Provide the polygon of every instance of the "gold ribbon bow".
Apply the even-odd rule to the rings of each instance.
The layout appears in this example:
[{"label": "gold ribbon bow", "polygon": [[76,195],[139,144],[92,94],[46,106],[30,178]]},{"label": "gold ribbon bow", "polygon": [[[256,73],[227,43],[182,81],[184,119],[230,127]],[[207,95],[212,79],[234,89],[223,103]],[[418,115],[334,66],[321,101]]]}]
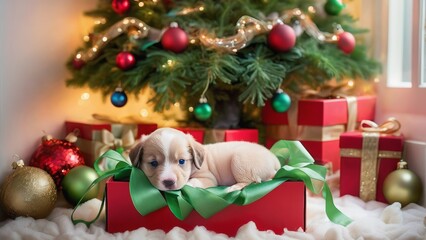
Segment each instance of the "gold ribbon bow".
[{"label": "gold ribbon bow", "polygon": [[376,123],[372,121],[368,120],[362,120],[361,122],[360,129],[364,132],[372,132],[386,134],[392,134],[397,132],[401,127],[401,125],[399,121],[394,118],[390,118],[387,120],[379,125]]},{"label": "gold ribbon bow", "polygon": [[[115,150],[122,149],[121,153],[126,160],[130,163],[131,162],[128,153],[129,155],[129,151],[137,142],[134,136],[133,131],[130,130],[123,132],[121,138],[116,138],[112,133],[107,130],[103,129],[101,132],[101,141],[103,145],[103,146],[99,148],[97,154],[96,152],[96,156],[100,156],[104,154],[106,152],[111,149]],[[107,170],[112,168],[116,166],[107,166],[105,161],[101,160],[103,161],[100,161],[99,166],[102,170]]]},{"label": "gold ribbon bow", "polygon": [[359,194],[360,198],[365,201],[373,200],[376,198],[377,176],[381,158],[401,158],[401,152],[393,151],[379,151],[378,147],[380,134],[395,134],[400,128],[402,124],[394,118],[390,118],[380,125],[372,121],[366,120],[361,121],[360,129],[362,130],[363,141],[362,144],[362,150],[356,149],[341,149],[341,157],[361,157],[360,189]]}]

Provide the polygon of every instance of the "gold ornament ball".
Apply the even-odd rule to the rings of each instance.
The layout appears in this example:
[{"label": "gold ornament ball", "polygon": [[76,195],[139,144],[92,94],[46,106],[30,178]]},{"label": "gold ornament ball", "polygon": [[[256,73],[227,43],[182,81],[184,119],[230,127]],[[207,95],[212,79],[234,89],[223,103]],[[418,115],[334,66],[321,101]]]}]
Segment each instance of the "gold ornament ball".
[{"label": "gold ornament ball", "polygon": [[36,219],[44,218],[48,216],[54,208],[57,198],[57,192],[55,184],[51,176],[45,171],[39,168],[20,165],[4,180],[0,190],[0,204],[3,210],[9,217],[14,218],[21,216],[32,217]]},{"label": "gold ornament ball", "polygon": [[400,162],[398,165],[398,169],[394,171],[387,176],[384,181],[383,190],[384,195],[386,199],[390,204],[396,202],[400,202],[403,207],[411,203],[416,203],[420,200],[422,193],[422,184],[420,179],[415,173],[408,169],[406,169],[406,162]]}]

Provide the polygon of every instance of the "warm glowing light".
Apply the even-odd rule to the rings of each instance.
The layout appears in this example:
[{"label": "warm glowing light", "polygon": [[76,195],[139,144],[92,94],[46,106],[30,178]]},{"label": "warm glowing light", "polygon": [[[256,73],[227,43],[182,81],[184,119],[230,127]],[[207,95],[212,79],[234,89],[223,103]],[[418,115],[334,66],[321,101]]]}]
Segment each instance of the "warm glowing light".
[{"label": "warm glowing light", "polygon": [[121,33],[123,30],[122,28],[117,28],[117,32]]},{"label": "warm glowing light", "polygon": [[309,6],[308,9],[309,12],[312,13],[316,13],[315,7],[313,6]]},{"label": "warm glowing light", "polygon": [[139,2],[138,5],[139,7],[143,7],[144,6],[144,2]]},{"label": "warm glowing light", "polygon": [[199,6],[199,11],[204,11],[205,8],[202,6],[200,8]]},{"label": "warm glowing light", "polygon": [[126,18],[123,20],[123,24],[127,25],[129,22],[130,21]]},{"label": "warm glowing light", "polygon": [[97,52],[98,49],[95,47],[93,47],[92,50],[93,52]]},{"label": "warm glowing light", "polygon": [[193,107],[189,107],[188,110],[189,112],[193,112],[194,110],[194,108]]},{"label": "warm glowing light", "polygon": [[89,100],[90,96],[90,94],[86,92],[84,92],[81,96],[80,98],[82,98],[80,99],[86,101]]},{"label": "warm glowing light", "polygon": [[102,40],[103,42],[107,42],[108,40],[108,38],[107,37],[103,37]]},{"label": "warm glowing light", "polygon": [[97,25],[104,24],[106,23],[106,19],[104,18],[100,18],[98,19],[97,19],[93,22]]},{"label": "warm glowing light", "polygon": [[83,41],[88,42],[90,41],[90,36],[86,35],[83,37]]},{"label": "warm glowing light", "polygon": [[141,109],[140,114],[142,117],[148,117],[149,115],[149,113],[147,109]]},{"label": "warm glowing light", "polygon": [[180,103],[179,102],[175,102],[177,103],[174,103],[175,108],[176,107],[180,107]]},{"label": "warm glowing light", "polygon": [[196,42],[196,40],[195,39],[191,39],[190,42],[191,44],[195,44]]},{"label": "warm glowing light", "polygon": [[353,87],[354,85],[354,81],[353,80],[349,80],[347,84],[349,87]]},{"label": "warm glowing light", "polygon": [[337,41],[338,39],[337,35],[333,35],[331,39],[334,41]]},{"label": "warm glowing light", "polygon": [[374,77],[374,82],[377,83],[381,82],[380,81],[380,79],[376,77],[375,79]]},{"label": "warm glowing light", "polygon": [[82,55],[80,53],[76,54],[76,58],[75,56],[76,59],[81,59]]}]

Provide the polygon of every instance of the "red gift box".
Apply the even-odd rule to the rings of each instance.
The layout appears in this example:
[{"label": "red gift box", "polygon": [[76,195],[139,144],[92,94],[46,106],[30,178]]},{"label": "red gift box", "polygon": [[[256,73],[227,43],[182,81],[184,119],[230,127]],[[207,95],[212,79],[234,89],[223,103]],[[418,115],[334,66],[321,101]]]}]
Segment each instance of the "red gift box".
[{"label": "red gift box", "polygon": [[197,142],[201,143],[205,142],[204,141],[205,130],[203,129],[191,128],[187,128],[183,127],[181,128],[179,127],[175,129],[177,129],[187,134],[190,134]]},{"label": "red gift box", "polygon": [[149,134],[157,129],[157,124],[151,123],[137,123],[133,124],[123,123],[110,123],[95,121],[80,122],[78,121],[65,121],[66,133],[72,132],[76,130],[78,131],[78,137],[88,140],[94,140],[98,136],[100,131],[104,129],[109,131],[116,135],[121,135],[123,128],[130,129],[135,132],[135,138],[139,138],[141,135],[145,135]]},{"label": "red gift box", "polygon": [[[331,164],[334,171],[340,169],[339,140],[340,135],[347,130],[346,125],[348,122],[348,101],[344,98],[336,99],[301,99],[296,103],[297,109],[291,107],[289,112],[281,113],[275,112],[269,101],[262,110],[262,119],[266,127],[266,145],[268,146],[281,139],[290,139],[299,140],[310,153],[317,163],[322,164]],[[353,120],[359,122],[366,119],[370,120],[374,119],[376,96],[361,96],[356,98],[356,115]],[[295,116],[294,120],[289,122],[289,115]],[[356,126],[354,121],[351,125]]]},{"label": "red gift box", "polygon": [[259,230],[271,230],[278,234],[283,234],[284,228],[289,230],[296,231],[300,228],[305,229],[306,199],[304,182],[298,181],[288,181],[283,183],[262,198],[250,204],[242,206],[236,205],[231,205],[206,220],[195,211],[192,211],[188,217],[184,220],[180,220],[175,217],[168,207],[164,207],[145,216],[140,215],[133,205],[129,191],[129,182],[125,182],[110,180],[106,184],[106,230],[111,233],[129,231],[142,227],[144,227],[150,230],[161,229],[167,232],[175,227],[179,227],[188,231],[192,230],[197,226],[203,226],[212,231],[219,233],[223,233],[229,236],[235,236],[239,228],[245,224],[251,221],[255,222]]},{"label": "red gift box", "polygon": [[[298,105],[297,120],[298,125],[331,126],[329,125],[344,124],[348,123],[348,109],[347,100],[344,98],[338,98],[336,99],[299,99],[297,105]],[[357,107],[357,122],[366,119],[374,119],[375,111],[376,96],[361,96],[356,97]],[[262,120],[265,125],[288,125],[288,112],[279,113],[273,110],[271,103],[268,100],[262,110]]]},{"label": "red gift box", "polygon": [[208,144],[211,143],[221,142],[236,141],[244,141],[249,142],[258,143],[258,130],[256,129],[208,129],[210,130],[206,130],[205,135],[204,143]]},{"label": "red gift box", "polygon": [[348,132],[341,135],[340,140],[341,163],[340,182],[340,193],[342,196],[347,194],[363,198],[360,193],[361,185],[361,178],[368,178],[366,181],[376,180],[375,189],[375,194],[372,199],[363,199],[366,201],[375,199],[375,200],[387,203],[383,193],[383,183],[387,175],[389,174],[397,168],[397,163],[400,161],[403,149],[403,137],[399,136],[383,134],[379,135],[377,150],[377,154],[376,163],[372,166],[377,167],[376,176],[368,177],[362,171],[362,155],[363,151],[372,151],[367,149],[365,145],[363,150],[363,142],[365,137],[362,132]]},{"label": "red gift box", "polygon": [[[157,124],[135,123],[136,124],[124,123],[108,123],[95,120],[91,121],[65,121],[66,133],[77,132],[78,139],[76,143],[77,147],[79,147],[85,159],[86,164],[89,166],[93,166],[94,161],[100,156],[102,149],[107,145],[102,139],[103,136],[102,131],[108,131],[114,139],[120,139],[129,131],[131,131],[133,136],[132,140],[135,142],[143,135],[149,134],[157,129]],[[115,146],[106,146],[110,148]],[[113,141],[111,144],[114,145]]]}]

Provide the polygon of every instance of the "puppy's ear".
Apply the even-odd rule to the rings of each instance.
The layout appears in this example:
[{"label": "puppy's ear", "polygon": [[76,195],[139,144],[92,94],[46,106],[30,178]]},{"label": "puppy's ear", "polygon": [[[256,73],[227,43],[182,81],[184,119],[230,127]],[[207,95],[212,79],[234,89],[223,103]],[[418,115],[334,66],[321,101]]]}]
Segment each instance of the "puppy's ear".
[{"label": "puppy's ear", "polygon": [[131,149],[129,155],[132,165],[136,167],[139,167],[141,162],[141,159],[143,155],[143,145],[144,141],[146,138],[146,136],[142,136],[141,138],[141,142],[139,143]]},{"label": "puppy's ear", "polygon": [[185,135],[187,136],[190,146],[190,150],[193,157],[193,161],[196,168],[199,169],[200,169],[203,162],[204,162],[205,156],[205,150],[203,145],[199,143],[189,134]]}]

